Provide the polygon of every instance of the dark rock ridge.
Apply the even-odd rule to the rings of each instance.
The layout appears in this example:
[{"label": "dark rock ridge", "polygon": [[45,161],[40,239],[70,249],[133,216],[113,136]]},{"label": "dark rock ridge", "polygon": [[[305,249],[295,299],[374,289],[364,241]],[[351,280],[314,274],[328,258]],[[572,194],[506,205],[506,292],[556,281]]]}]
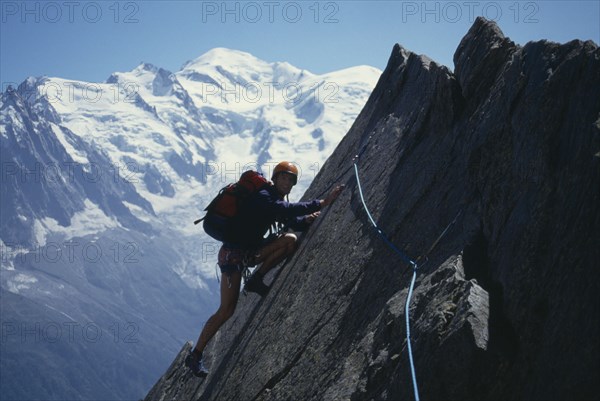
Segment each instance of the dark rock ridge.
[{"label": "dark rock ridge", "polygon": [[[410,309],[412,344],[421,399],[597,399],[600,392],[599,314],[600,162],[600,52],[593,42],[573,41],[562,45],[539,40],[519,47],[503,35],[495,23],[478,18],[455,53],[455,73],[396,45],[378,84],[356,122],[324,166],[305,195],[308,199],[321,193],[346,169],[362,145],[369,142],[359,161],[361,180],[372,215],[391,240],[413,258],[422,257]],[[182,366],[182,357],[191,345],[185,345],[171,367],[147,395],[147,400],[381,400],[413,399],[406,340],[404,305],[413,270],[398,258],[372,229],[360,202],[355,179],[350,171],[339,180],[349,186],[335,204],[325,212],[303,238],[296,255],[274,274],[273,289],[263,301],[254,295],[242,296],[238,311],[207,349],[211,373],[205,382],[189,376]],[[439,235],[456,219],[438,243]]]}]

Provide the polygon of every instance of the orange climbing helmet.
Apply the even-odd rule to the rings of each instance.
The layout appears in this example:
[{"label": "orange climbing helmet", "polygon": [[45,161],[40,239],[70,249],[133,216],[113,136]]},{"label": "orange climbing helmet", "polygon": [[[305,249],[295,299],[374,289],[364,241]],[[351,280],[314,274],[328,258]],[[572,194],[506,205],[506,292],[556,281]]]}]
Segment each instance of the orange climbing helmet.
[{"label": "orange climbing helmet", "polygon": [[274,180],[277,174],[281,173],[285,173],[290,174],[294,176],[294,186],[297,182],[298,174],[298,168],[292,163],[287,161],[283,161],[279,163],[278,163],[276,167],[274,168],[271,180]]}]

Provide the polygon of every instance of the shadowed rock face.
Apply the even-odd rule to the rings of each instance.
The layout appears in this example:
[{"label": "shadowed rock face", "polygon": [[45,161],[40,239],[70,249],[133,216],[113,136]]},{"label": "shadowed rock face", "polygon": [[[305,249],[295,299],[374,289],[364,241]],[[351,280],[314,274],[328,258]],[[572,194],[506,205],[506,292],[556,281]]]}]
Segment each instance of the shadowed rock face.
[{"label": "shadowed rock face", "polygon": [[479,18],[455,51],[455,72],[395,45],[378,85],[350,131],[316,177],[305,198],[318,197],[335,181],[347,183],[347,189],[304,236],[296,255],[270,277],[274,285],[265,300],[254,295],[242,296],[237,312],[206,350],[211,373],[205,382],[189,376],[182,367],[182,356],[191,345],[185,345],[173,365],[147,395],[147,400],[381,400],[414,399],[407,352],[404,308],[412,271],[374,232],[362,207],[352,169],[339,179],[361,147],[367,145],[358,162],[361,181],[371,213],[391,241],[419,262],[417,282],[410,307],[412,345],[421,399],[592,399],[600,393],[598,322],[600,211],[600,51],[595,43],[574,41],[561,45],[544,41],[518,46],[503,36],[496,24]]}]

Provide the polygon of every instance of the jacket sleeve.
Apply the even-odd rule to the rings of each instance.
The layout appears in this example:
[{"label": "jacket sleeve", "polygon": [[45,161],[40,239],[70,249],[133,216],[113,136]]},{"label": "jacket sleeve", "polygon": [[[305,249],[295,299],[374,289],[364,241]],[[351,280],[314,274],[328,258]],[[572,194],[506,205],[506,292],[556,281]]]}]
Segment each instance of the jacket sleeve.
[{"label": "jacket sleeve", "polygon": [[305,202],[287,202],[268,189],[264,189],[259,192],[253,203],[254,210],[261,210],[274,217],[278,221],[283,222],[286,220],[310,214],[320,210],[321,209],[320,200],[317,199]]},{"label": "jacket sleeve", "polygon": [[300,216],[302,217],[298,217],[291,219],[290,219],[284,223],[285,225],[295,231],[302,232],[306,231],[309,227],[311,225],[306,222],[306,216]]},{"label": "jacket sleeve", "polygon": [[315,212],[320,210],[321,208],[320,200],[314,200],[306,202],[297,202],[295,203],[287,202],[284,200],[276,200],[271,204],[275,212],[276,220],[281,221],[290,220],[297,217],[308,215]]},{"label": "jacket sleeve", "polygon": [[[306,216],[321,209],[321,205],[320,200],[315,200],[307,202],[290,203],[281,200],[282,205],[279,205],[280,211],[277,220],[293,230],[301,232],[308,230],[309,225],[306,221]],[[299,217],[297,213],[301,214]]]},{"label": "jacket sleeve", "polygon": [[281,198],[273,191],[266,189],[260,191],[256,197],[251,201],[250,214],[249,218],[254,220],[256,224],[262,225],[262,229],[267,230],[270,225],[276,221],[280,222],[296,231],[304,231],[308,226],[305,220],[305,216],[320,210],[321,206],[320,200],[317,199],[305,202],[287,202]]}]

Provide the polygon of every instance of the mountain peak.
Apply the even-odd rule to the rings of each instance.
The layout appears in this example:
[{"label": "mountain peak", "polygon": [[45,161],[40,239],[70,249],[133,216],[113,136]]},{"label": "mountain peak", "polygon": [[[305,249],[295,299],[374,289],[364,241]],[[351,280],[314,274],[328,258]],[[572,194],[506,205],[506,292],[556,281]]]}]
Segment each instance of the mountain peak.
[{"label": "mountain peak", "polygon": [[180,70],[185,70],[194,69],[198,67],[211,65],[232,66],[243,66],[259,64],[266,64],[266,62],[257,58],[251,54],[243,51],[230,49],[222,47],[218,47],[210,50],[198,57],[185,63]]},{"label": "mountain peak", "polygon": [[30,76],[19,85],[17,89],[17,92],[22,99],[26,101],[30,104],[35,103],[41,96],[38,92],[38,87],[43,86],[50,79],[46,76],[35,77]]},{"label": "mountain peak", "polygon": [[135,71],[145,71],[155,73],[157,73],[159,69],[160,68],[150,63],[145,62],[141,62],[134,70]]},{"label": "mountain peak", "polygon": [[461,41],[454,55],[455,74],[461,85],[463,94],[467,98],[476,93],[484,95],[487,91],[493,83],[500,69],[516,50],[517,46],[509,39],[505,37],[503,33],[495,22],[478,17],[466,35]]}]

